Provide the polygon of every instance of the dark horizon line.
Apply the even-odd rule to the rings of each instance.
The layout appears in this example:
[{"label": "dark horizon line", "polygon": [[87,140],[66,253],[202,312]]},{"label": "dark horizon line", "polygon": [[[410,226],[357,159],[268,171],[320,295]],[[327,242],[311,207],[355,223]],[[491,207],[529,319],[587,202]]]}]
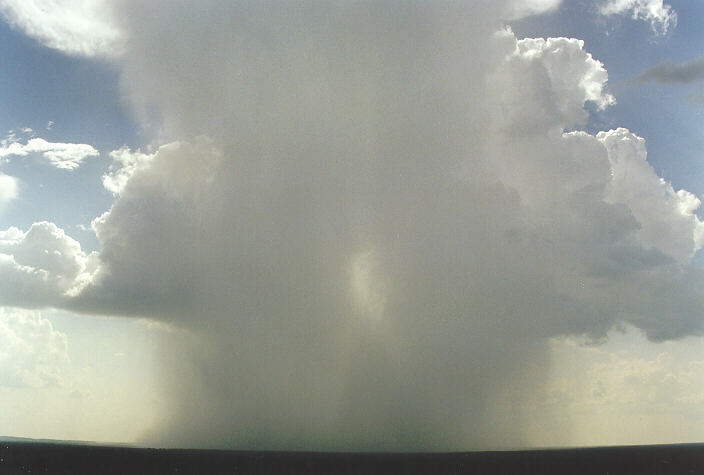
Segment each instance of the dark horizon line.
[{"label": "dark horizon line", "polygon": [[434,453],[259,451],[255,450],[195,449],[163,449],[42,442],[22,440],[0,442],[0,473],[147,473],[151,474],[170,473],[319,474],[341,473],[346,474],[372,473],[437,474],[451,473],[512,474],[532,473],[549,474],[600,474],[701,473],[704,466],[704,443],[593,447]]},{"label": "dark horizon line", "polygon": [[525,446],[514,446],[499,448],[468,448],[464,450],[359,450],[295,449],[271,449],[237,448],[214,446],[174,446],[142,445],[138,443],[73,439],[38,438],[0,435],[0,444],[8,443],[80,446],[112,448],[124,448],[144,450],[175,451],[211,451],[257,453],[325,454],[377,454],[402,455],[407,454],[424,455],[463,454],[474,453],[554,451],[567,450],[618,449],[695,446],[704,446],[704,440],[697,442],[677,442],[642,444],[575,445]]}]

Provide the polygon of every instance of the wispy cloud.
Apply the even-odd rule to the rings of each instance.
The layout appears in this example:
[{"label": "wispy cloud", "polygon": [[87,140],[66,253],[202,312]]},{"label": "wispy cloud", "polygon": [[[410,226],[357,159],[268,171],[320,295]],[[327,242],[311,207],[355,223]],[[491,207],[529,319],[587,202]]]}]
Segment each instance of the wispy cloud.
[{"label": "wispy cloud", "polygon": [[687,84],[698,81],[704,80],[704,57],[700,57],[683,63],[677,64],[669,62],[659,64],[643,72],[636,80],[639,83],[654,82],[671,85],[678,85]]},{"label": "wispy cloud", "polygon": [[115,56],[121,54],[123,47],[123,40],[121,32],[110,20],[110,4],[102,0],[0,0],[0,14],[10,24],[46,46],[74,56]]},{"label": "wispy cloud", "polygon": [[79,167],[85,158],[98,156],[99,152],[93,147],[87,144],[81,144],[53,142],[49,142],[41,138],[33,138],[29,140],[24,144],[18,141],[12,135],[0,142],[0,160],[15,156],[23,157],[33,154],[38,154],[49,161],[50,164],[59,169],[73,170]]},{"label": "wispy cloud", "polygon": [[677,25],[677,15],[670,5],[664,3],[663,0],[607,0],[599,6],[599,13],[605,16],[622,15],[630,15],[635,20],[641,20],[649,22],[654,32],[664,34]]}]

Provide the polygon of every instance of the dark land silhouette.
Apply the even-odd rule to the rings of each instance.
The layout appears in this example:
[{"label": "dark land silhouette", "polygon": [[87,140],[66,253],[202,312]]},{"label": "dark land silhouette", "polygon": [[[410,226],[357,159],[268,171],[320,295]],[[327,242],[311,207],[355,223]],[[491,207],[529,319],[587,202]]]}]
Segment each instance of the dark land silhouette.
[{"label": "dark land silhouette", "polygon": [[221,473],[246,474],[356,474],[364,473],[445,474],[633,474],[704,473],[704,444],[693,444],[496,451],[453,453],[335,453],[157,449],[18,440],[0,443],[0,474],[46,473],[77,474],[83,473],[108,474],[126,473],[145,474]]}]

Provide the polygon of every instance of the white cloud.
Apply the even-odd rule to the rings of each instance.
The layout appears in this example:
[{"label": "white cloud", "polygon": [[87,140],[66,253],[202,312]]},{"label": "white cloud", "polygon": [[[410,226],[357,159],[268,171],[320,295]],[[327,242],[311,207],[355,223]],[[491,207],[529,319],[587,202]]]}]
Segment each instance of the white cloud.
[{"label": "white cloud", "polygon": [[54,329],[50,321],[42,317],[37,313],[24,310],[13,310],[5,308],[0,308],[0,387],[37,387],[61,385],[64,367],[68,361],[67,344],[66,335]]},{"label": "white cloud", "polygon": [[133,152],[126,147],[110,152],[110,156],[113,161],[109,168],[108,172],[103,176],[102,181],[105,188],[114,194],[119,195],[133,174],[138,170],[146,167],[155,155],[142,153],[139,149]]},{"label": "white cloud", "polygon": [[99,156],[99,152],[95,148],[88,144],[56,143],[49,142],[41,138],[35,138],[29,139],[25,145],[16,140],[10,135],[3,142],[0,148],[0,160],[15,156],[23,157],[32,154],[38,154],[47,159],[52,166],[60,169],[73,170],[79,167],[85,158]]},{"label": "white cloud", "polygon": [[572,38],[528,38],[517,41],[511,30],[501,30],[495,38],[506,56],[493,73],[490,80],[497,93],[489,99],[500,101],[493,106],[505,129],[515,133],[532,133],[555,128],[558,132],[563,129],[582,125],[589,115],[583,107],[588,100],[602,109],[614,103],[615,99],[606,89],[608,75],[601,62],[584,50],[584,41]]},{"label": "white cloud", "polygon": [[620,127],[619,129],[600,133],[596,137],[606,146],[611,166],[612,179],[607,189],[606,198],[609,202],[626,204],[640,224],[640,228],[637,233],[641,242],[647,247],[656,249],[684,263],[688,262],[704,243],[704,225],[694,212],[699,208],[701,201],[693,194],[685,190],[675,191],[671,185],[658,176],[646,159],[645,140]]},{"label": "white cloud", "polygon": [[111,4],[103,0],[0,0],[0,13],[9,24],[45,45],[71,55],[88,56],[116,56],[122,53],[124,45],[124,37],[110,15]]},{"label": "white cloud", "polygon": [[[349,431],[332,447],[364,447],[365,442],[387,440],[394,449],[420,443],[393,437],[393,427],[420,427],[445,448],[495,444],[491,431],[517,436],[516,420],[502,420],[498,393],[518,400],[536,387],[521,374],[539,357],[543,339],[559,334],[585,334],[597,340],[619,321],[632,322],[657,340],[702,332],[703,274],[686,266],[700,231],[693,213],[697,199],[685,193],[670,193],[645,165],[641,179],[621,180],[618,168],[631,158],[609,148],[604,136],[568,131],[586,123],[588,101],[603,109],[613,103],[604,66],[576,38],[518,39],[508,30],[493,34],[498,24],[476,25],[471,14],[403,11],[434,22],[425,33],[433,48],[406,50],[408,37],[418,38],[416,23],[398,24],[387,10],[363,12],[352,7],[324,21],[286,12],[240,13],[249,19],[245,36],[212,18],[239,16],[225,6],[202,19],[197,12],[168,10],[212,43],[234,45],[226,62],[169,45],[183,40],[174,24],[155,35],[141,26],[143,11],[128,8],[136,54],[125,58],[126,84],[136,107],[164,112],[164,136],[178,138],[208,131],[211,137],[165,146],[126,179],[113,208],[93,223],[101,246],[101,270],[74,303],[87,309],[146,316],[189,328],[200,337],[165,348],[173,372],[166,375],[175,413],[159,436],[216,444],[233,440],[232,427],[242,427],[235,442],[247,446],[246,431],[268,431],[264,446],[311,447],[343,420]],[[638,189],[657,202],[650,212],[628,197]],[[656,222],[674,227],[660,242],[649,233]],[[287,381],[287,401],[277,400],[280,381]],[[195,399],[203,403],[191,411],[177,410]],[[303,40],[293,32],[316,31]],[[414,61],[387,62],[385,56]],[[390,410],[402,399],[405,408]],[[308,428],[301,443],[301,423]]]},{"label": "white cloud", "polygon": [[68,236],[62,230],[52,223],[40,222],[32,225],[28,231],[24,232],[16,228],[0,231],[0,281],[0,305],[6,305],[28,307],[57,306],[65,305],[65,300],[79,291],[90,279],[95,269],[95,255],[87,255],[82,251],[79,243]]},{"label": "white cloud", "polygon": [[562,2],[562,0],[511,0],[508,4],[506,10],[506,18],[510,20],[518,19],[529,16],[541,14],[554,11],[558,9]]},{"label": "white cloud", "polygon": [[466,449],[524,442],[522,421],[502,405],[528,398],[545,379],[546,340],[557,335],[576,334],[599,340],[615,325],[629,321],[656,341],[703,333],[704,273],[687,262],[701,242],[701,223],[693,216],[699,199],[661,182],[646,161],[643,141],[621,129],[597,135],[576,131],[588,118],[586,102],[604,108],[615,102],[607,89],[607,72],[577,38],[520,39],[500,28],[508,3],[485,1],[449,3],[339,3],[303,9],[299,3],[265,4],[216,3],[203,10],[197,3],[135,1],[116,4],[116,14],[130,39],[130,50],[120,59],[126,95],[138,111],[157,111],[161,136],[175,141],[151,154],[118,149],[103,184],[117,195],[113,207],[93,222],[101,254],[88,256],[49,223],[36,224],[36,237],[13,228],[6,233],[0,290],[17,305],[56,305],[83,312],[144,317],[188,330],[170,333],[162,352],[168,417],[149,443],[235,445],[242,448]]},{"label": "white cloud", "polygon": [[634,20],[643,20],[650,23],[653,31],[664,34],[677,25],[677,15],[670,5],[665,4],[663,0],[608,0],[600,5],[599,10],[601,14],[606,16],[630,14]]},{"label": "white cloud", "polygon": [[0,174],[0,211],[2,211],[7,204],[7,203],[17,197],[18,192],[18,188],[17,179],[11,176],[1,173]]}]

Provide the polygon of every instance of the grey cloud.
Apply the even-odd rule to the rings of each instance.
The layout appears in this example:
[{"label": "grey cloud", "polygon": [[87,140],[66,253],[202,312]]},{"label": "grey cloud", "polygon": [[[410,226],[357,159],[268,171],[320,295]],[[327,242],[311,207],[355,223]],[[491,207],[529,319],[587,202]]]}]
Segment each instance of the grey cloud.
[{"label": "grey cloud", "polygon": [[606,108],[611,103],[604,66],[586,52],[581,41],[562,38],[520,40],[501,26],[502,2],[237,2],[136,2],[120,2],[114,14],[130,41],[120,61],[124,91],[145,124],[169,143],[138,164],[126,156],[115,205],[92,223],[102,247],[81,275],[87,276],[79,291],[59,304],[86,313],[139,316],[172,323],[184,331],[164,334],[162,383],[169,417],[144,438],[150,444],[251,448],[441,450],[530,445],[523,432],[527,400],[539,394],[546,377],[547,340],[555,335],[584,334],[597,340],[622,321],[639,326],[655,341],[702,333],[702,276],[687,263],[702,243],[697,197],[663,183],[647,163],[644,141],[623,128],[595,135],[572,131],[586,121],[585,102]]},{"label": "grey cloud", "polygon": [[679,85],[692,83],[704,79],[704,58],[698,58],[679,64],[671,63],[662,63],[647,70],[637,77],[637,81],[641,83],[654,82],[671,85]]}]

